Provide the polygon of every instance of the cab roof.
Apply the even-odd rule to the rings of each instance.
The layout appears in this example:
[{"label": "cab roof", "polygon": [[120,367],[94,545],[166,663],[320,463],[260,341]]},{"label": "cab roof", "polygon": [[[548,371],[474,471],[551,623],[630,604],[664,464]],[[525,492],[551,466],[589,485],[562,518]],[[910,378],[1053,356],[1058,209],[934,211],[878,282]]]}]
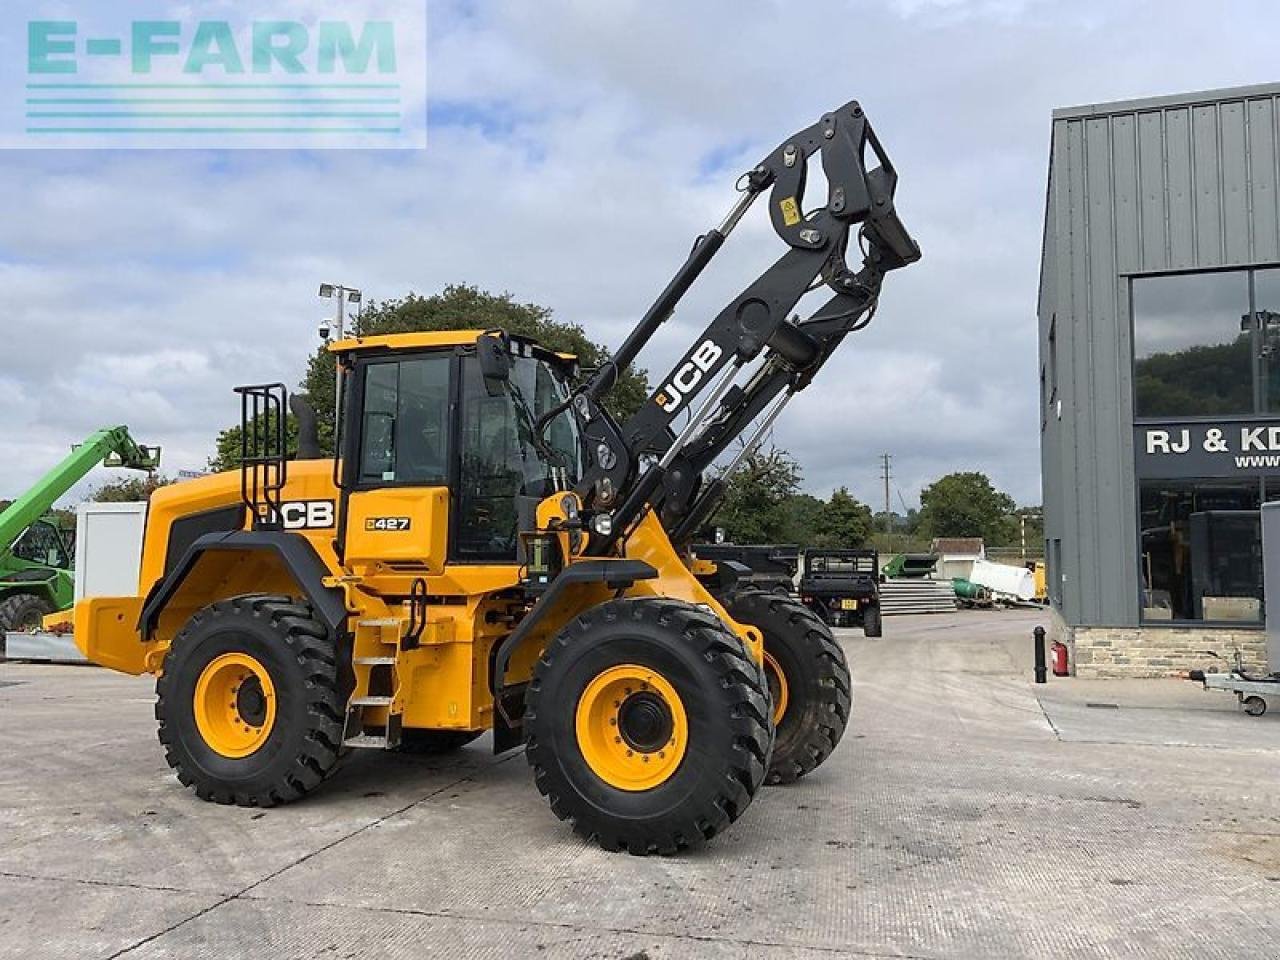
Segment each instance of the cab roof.
[{"label": "cab roof", "polygon": [[408,349],[431,348],[472,345],[486,331],[478,330],[448,330],[444,331],[414,332],[350,338],[335,342],[328,347],[332,352],[343,353],[367,349]]},{"label": "cab roof", "polygon": [[[413,332],[349,338],[333,343],[328,347],[331,352],[342,354],[368,350],[386,351],[443,348],[474,345],[478,338],[493,330],[458,330]],[[516,335],[508,335],[513,347],[513,352],[527,356],[535,353],[567,363],[576,364],[578,358],[574,354],[552,351],[542,347],[533,339]]]}]

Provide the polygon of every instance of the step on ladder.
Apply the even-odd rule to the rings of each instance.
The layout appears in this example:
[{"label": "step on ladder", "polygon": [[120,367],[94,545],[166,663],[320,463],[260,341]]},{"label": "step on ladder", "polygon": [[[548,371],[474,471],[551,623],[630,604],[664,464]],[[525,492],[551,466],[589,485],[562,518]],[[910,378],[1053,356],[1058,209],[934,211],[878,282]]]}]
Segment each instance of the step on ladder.
[{"label": "step on ladder", "polygon": [[418,578],[414,583],[410,598],[408,619],[398,616],[357,620],[352,661],[356,682],[347,707],[343,740],[344,747],[370,749],[393,749],[400,744],[404,706],[401,694],[400,653],[417,648],[426,622],[425,582]]}]

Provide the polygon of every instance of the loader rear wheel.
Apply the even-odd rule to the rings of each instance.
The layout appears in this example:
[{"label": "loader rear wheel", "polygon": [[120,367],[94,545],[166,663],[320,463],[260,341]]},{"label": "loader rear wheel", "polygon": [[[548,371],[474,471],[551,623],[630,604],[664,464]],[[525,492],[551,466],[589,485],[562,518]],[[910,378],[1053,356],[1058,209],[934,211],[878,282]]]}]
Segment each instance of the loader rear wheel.
[{"label": "loader rear wheel", "polygon": [[764,634],[765,662],[769,671],[776,736],[767,782],[771,784],[791,783],[818,767],[837,746],[846,728],[851,710],[851,678],[844,653],[821,618],[797,600],[760,591],[743,591],[727,599],[726,610],[737,622],[757,627]]},{"label": "loader rear wheel", "polygon": [[618,599],[592,608],[567,625],[543,651],[526,694],[527,755],[538,787],[559,819],[572,821],[575,831],[609,850],[645,855],[699,846],[741,816],[764,780],[772,741],[766,679],[740,639],[718,618],[682,600]]},{"label": "loader rear wheel", "polygon": [[415,755],[438,755],[451,753],[467,745],[483,735],[483,731],[468,731],[417,729],[406,728],[402,730],[400,743],[396,749],[401,753]]},{"label": "loader rear wheel", "polygon": [[197,612],[173,641],[156,684],[158,732],[168,761],[182,783],[204,800],[244,806],[270,806],[298,799],[319,785],[336,767],[341,746],[345,695],[334,644],[308,604],[283,596],[251,595],[218,602]]}]

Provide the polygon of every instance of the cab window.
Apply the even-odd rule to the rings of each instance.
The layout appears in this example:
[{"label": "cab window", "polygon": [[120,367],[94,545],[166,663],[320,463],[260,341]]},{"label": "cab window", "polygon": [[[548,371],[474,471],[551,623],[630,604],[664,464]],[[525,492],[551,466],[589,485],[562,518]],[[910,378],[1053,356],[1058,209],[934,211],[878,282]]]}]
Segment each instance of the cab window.
[{"label": "cab window", "polygon": [[361,445],[359,459],[359,483],[364,484],[386,484],[440,486],[447,484],[450,354],[443,353],[416,358],[371,363],[366,367],[363,391]]},{"label": "cab window", "polygon": [[459,560],[514,561],[517,553],[518,497],[540,499],[554,493],[557,475],[570,484],[577,481],[581,468],[581,442],[576,421],[566,410],[548,422],[540,435],[536,431],[537,420],[561,404],[568,396],[567,385],[544,360],[525,357],[514,359],[509,381],[496,391],[486,385],[475,358],[463,359],[459,440],[461,453],[454,551]]},{"label": "cab window", "polygon": [[60,536],[48,522],[41,521],[34,524],[25,531],[14,544],[11,552],[16,558],[32,563],[58,568],[66,568],[70,566],[70,559],[67,555]]}]

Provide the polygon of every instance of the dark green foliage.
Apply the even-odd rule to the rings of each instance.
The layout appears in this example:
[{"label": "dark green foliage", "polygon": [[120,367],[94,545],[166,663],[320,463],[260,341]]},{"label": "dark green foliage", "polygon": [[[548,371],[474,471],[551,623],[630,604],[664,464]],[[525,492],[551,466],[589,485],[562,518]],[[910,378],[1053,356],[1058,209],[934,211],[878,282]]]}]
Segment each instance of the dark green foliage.
[{"label": "dark green foliage", "polygon": [[940,478],[921,492],[921,522],[924,532],[933,537],[981,537],[989,544],[999,544],[1007,542],[1009,532],[1008,518],[1016,506],[1015,501],[1006,494],[995,489],[986,475],[979,472],[956,472]]},{"label": "dark green foliage", "polygon": [[1244,414],[1253,410],[1252,384],[1248,372],[1250,368],[1250,335],[1244,334],[1231,343],[1209,346],[1197,346],[1176,352],[1155,354],[1135,363],[1136,412],[1142,416],[1189,416],[1227,413]]},{"label": "dark green foliage", "polygon": [[872,516],[870,508],[854,498],[844,486],[834,491],[820,515],[817,530],[819,537],[812,543],[816,546],[839,548],[853,548],[861,546],[866,540],[872,529]]},{"label": "dark green foliage", "polygon": [[767,452],[758,451],[747,459],[730,480],[724,501],[709,526],[722,528],[728,541],[741,544],[776,543],[793,543],[806,546],[857,547],[864,543],[872,527],[870,509],[859,502],[843,487],[836,490],[828,501],[800,492],[801,470],[795,460],[784,450],[772,446]]},{"label": "dark green foliage", "polygon": [[130,476],[110,481],[95,489],[89,496],[89,500],[96,502],[129,502],[148,501],[153,492],[162,487],[172,484],[176,481],[161,474],[135,474]]},{"label": "dark green foliage", "polygon": [[826,505],[824,501],[808,493],[797,493],[787,498],[782,506],[783,519],[781,531],[778,542],[790,544],[806,544],[811,542],[819,530]]},{"label": "dark green foliage", "polygon": [[[240,425],[236,424],[220,432],[215,442],[215,455],[208,460],[208,469],[218,472],[236,469],[240,462],[242,445],[241,440],[242,431]],[[296,420],[291,414],[286,414],[285,439],[286,449],[289,456],[296,454],[298,427]],[[271,414],[259,418],[258,424],[265,422],[265,426],[260,428],[259,439],[265,438],[273,427],[275,419]],[[332,409],[327,420],[330,432],[330,450],[332,439]],[[333,396],[332,384],[329,391],[329,398]]]},{"label": "dark green foliage", "polygon": [[711,524],[724,529],[727,541],[743,544],[781,542],[787,527],[787,502],[797,494],[801,476],[798,464],[786,451],[773,447],[766,451],[758,450],[747,458],[730,479],[725,496]]}]

